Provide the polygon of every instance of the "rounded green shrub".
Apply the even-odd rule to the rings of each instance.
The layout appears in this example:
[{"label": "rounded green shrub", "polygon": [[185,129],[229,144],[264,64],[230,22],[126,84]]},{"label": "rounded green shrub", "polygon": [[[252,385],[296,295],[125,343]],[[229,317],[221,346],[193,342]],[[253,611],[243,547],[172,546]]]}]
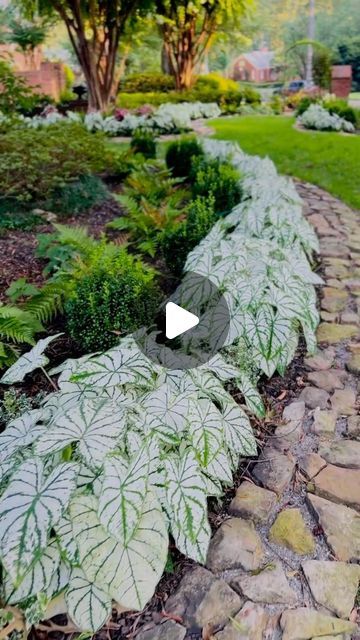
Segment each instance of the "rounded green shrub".
[{"label": "rounded green shrub", "polygon": [[155,72],[151,73],[147,72],[148,73],[136,73],[128,75],[121,83],[120,87],[120,91],[129,93],[165,92],[170,91],[175,89],[175,80],[173,76],[167,75],[160,72]]},{"label": "rounded green shrub", "polygon": [[152,131],[139,128],[134,131],[131,141],[130,146],[133,152],[142,154],[146,159],[152,159],[156,158],[156,142],[154,134]]},{"label": "rounded green shrub", "polygon": [[70,335],[79,346],[83,352],[101,350],[105,350],[117,344],[120,335],[125,335],[151,322],[160,300],[160,291],[155,281],[155,272],[133,257],[123,251],[118,256],[104,259],[100,258],[91,267],[76,283],[72,294],[65,306],[65,313],[67,328]]},{"label": "rounded green shrub", "polygon": [[214,198],[214,205],[215,211],[219,214],[225,214],[238,204],[241,198],[242,192],[239,173],[230,163],[220,161],[216,159],[208,159],[204,157],[193,158],[190,179],[192,183],[192,192],[194,197],[199,196],[207,196],[212,194]]},{"label": "rounded green shrub", "polygon": [[204,152],[201,145],[197,140],[195,136],[185,136],[171,143],[170,144],[167,149],[165,158],[167,167],[171,170],[174,177],[182,177],[186,178],[189,177],[192,170],[192,161],[194,157],[204,157]]}]

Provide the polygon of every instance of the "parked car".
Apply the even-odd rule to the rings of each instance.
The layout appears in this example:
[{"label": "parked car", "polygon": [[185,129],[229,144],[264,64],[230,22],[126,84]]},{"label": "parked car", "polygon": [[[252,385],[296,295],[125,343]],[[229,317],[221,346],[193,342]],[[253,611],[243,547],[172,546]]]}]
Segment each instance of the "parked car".
[{"label": "parked car", "polygon": [[300,91],[304,89],[305,87],[305,82],[302,80],[293,80],[283,85],[275,90],[274,93],[275,94],[286,96],[291,95]]}]

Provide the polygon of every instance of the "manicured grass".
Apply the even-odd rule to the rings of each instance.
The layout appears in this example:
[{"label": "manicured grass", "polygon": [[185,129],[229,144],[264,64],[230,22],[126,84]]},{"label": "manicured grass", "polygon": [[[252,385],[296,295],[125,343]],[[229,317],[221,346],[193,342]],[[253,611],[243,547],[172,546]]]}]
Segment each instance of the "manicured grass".
[{"label": "manicured grass", "polygon": [[237,141],[245,152],[264,156],[268,155],[275,163],[280,173],[291,175],[320,186],[352,207],[360,209],[360,135],[344,135],[334,132],[324,132],[302,131],[293,129],[294,119],[289,117],[281,116],[242,116],[244,117],[221,118],[208,123],[216,129],[216,138]]}]

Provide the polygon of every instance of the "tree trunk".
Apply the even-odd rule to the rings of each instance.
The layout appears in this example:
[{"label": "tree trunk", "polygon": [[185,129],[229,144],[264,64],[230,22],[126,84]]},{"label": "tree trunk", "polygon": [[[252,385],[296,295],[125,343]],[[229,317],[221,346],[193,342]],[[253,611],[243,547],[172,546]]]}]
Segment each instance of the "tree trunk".
[{"label": "tree trunk", "polygon": [[194,61],[190,55],[185,55],[179,62],[179,64],[176,75],[176,88],[181,91],[183,90],[190,89],[192,84],[193,79],[194,65]]},{"label": "tree trunk", "polygon": [[[308,44],[307,49],[306,72],[305,81],[306,79],[306,86],[310,89],[313,85],[313,48],[312,44]],[[308,40],[315,40],[315,0],[309,0],[309,10],[308,33]]]}]

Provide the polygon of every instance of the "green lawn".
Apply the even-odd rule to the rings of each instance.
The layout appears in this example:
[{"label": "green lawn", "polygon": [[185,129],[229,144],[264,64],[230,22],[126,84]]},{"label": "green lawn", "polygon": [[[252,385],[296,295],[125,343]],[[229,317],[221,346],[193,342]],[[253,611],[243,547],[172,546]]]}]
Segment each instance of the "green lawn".
[{"label": "green lawn", "polygon": [[294,118],[279,116],[245,116],[230,118],[222,118],[215,120],[209,124],[216,129],[216,138],[237,141],[245,152],[264,156],[268,155],[274,162],[281,173],[288,174],[318,185],[339,198],[354,208],[360,209],[360,136],[342,135],[335,132],[329,133],[306,131],[298,131],[293,128]]}]

